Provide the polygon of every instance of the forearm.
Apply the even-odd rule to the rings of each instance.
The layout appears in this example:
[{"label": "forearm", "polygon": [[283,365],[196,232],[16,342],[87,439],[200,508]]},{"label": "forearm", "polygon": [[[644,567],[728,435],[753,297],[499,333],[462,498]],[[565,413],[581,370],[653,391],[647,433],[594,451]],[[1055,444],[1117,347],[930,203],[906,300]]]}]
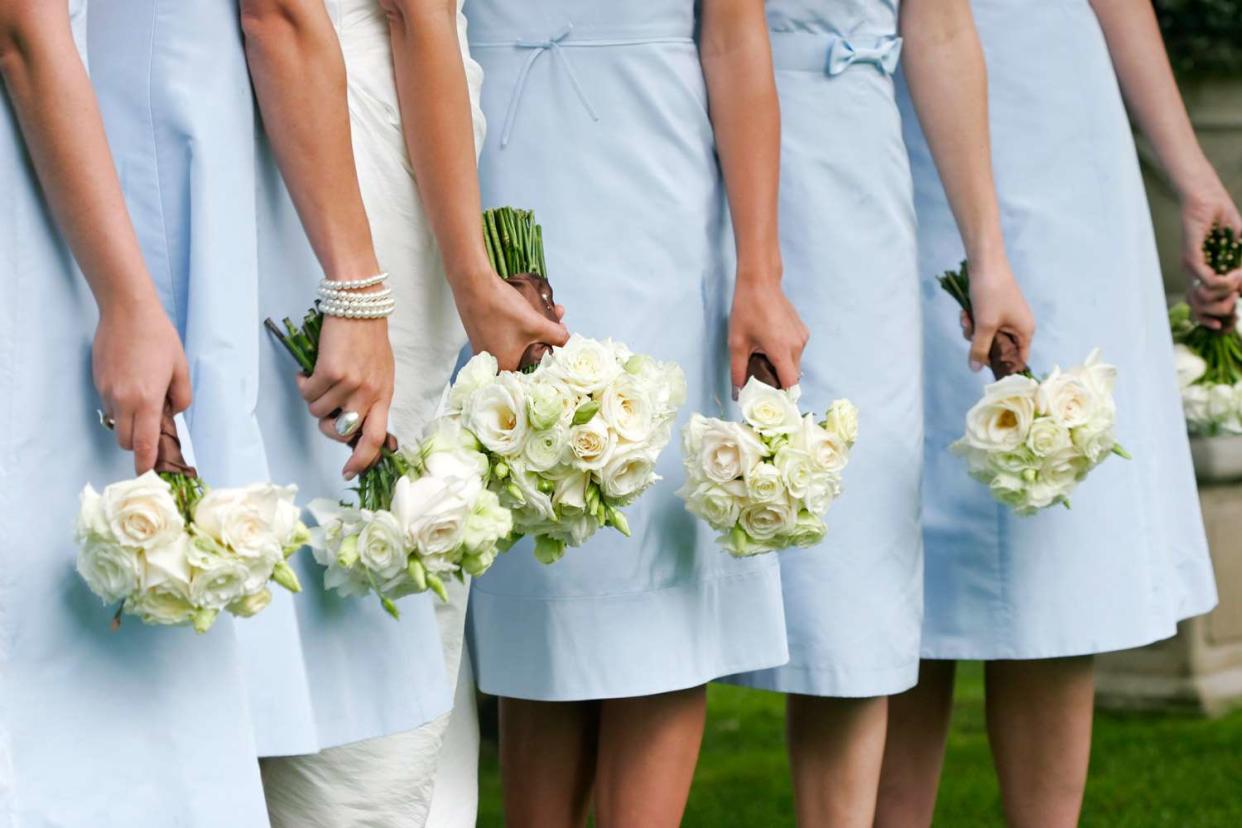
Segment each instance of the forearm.
[{"label": "forearm", "polygon": [[967,0],[905,0],[900,11],[904,70],[909,91],[965,246],[968,259],[976,263],[1002,254],[1004,249],[992,166],[988,116],[986,66]]},{"label": "forearm", "polygon": [[1205,177],[1214,180],[1215,175],[1199,145],[1176,83],[1150,0],[1091,0],[1106,39],[1117,76],[1133,117],[1152,144],[1161,163],[1177,190],[1183,195],[1195,189]]},{"label": "forearm", "polygon": [[370,276],[379,269],[358,181],[351,140],[345,69],[336,34],[321,0],[242,0],[242,19],[247,58],[264,125],[278,165],[311,244],[328,278],[348,280]]},{"label": "forearm", "polygon": [[780,116],[763,5],[755,0],[710,0],[704,3],[700,52],[708,93],[711,119],[730,207],[737,250],[739,280],[779,280],[782,274],[777,221],[780,151]]},{"label": "forearm", "polygon": [[53,215],[88,282],[101,311],[156,299],[123,197],[92,88],[74,45],[65,4],[48,4],[57,7],[23,13],[20,19],[4,19],[0,40],[0,71],[20,124],[40,183]]},{"label": "forearm", "polygon": [[494,278],[483,244],[480,201],[471,104],[457,32],[456,3],[443,0],[381,0],[389,18],[398,96],[406,146],[422,203],[442,255],[447,276],[455,292],[481,287],[480,281]]}]

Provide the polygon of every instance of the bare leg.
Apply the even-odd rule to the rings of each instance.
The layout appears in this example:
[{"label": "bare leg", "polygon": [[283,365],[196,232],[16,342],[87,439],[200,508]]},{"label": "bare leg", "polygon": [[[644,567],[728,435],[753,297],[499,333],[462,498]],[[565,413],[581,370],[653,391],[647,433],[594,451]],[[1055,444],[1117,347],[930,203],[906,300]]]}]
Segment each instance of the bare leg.
[{"label": "bare leg", "polygon": [[787,741],[796,802],[798,825],[828,828],[869,828],[874,822],[877,792],[884,753],[888,698],[830,698],[790,694],[787,700]]},{"label": "bare leg", "polygon": [[1070,828],[1077,825],[1087,777],[1092,729],[1094,686],[1093,659],[1087,657],[1023,661],[997,661],[987,663],[985,672],[987,725],[1008,825],[1018,828]]},{"label": "bare leg", "polygon": [[677,828],[682,820],[699,752],[705,723],[706,695],[704,686],[691,689],[644,697],[601,701],[601,716],[598,767],[595,791],[595,815],[598,828]]},{"label": "bare leg", "polygon": [[956,662],[925,660],[920,663],[919,684],[905,693],[891,697],[888,706],[888,732],[880,784],[876,821],[877,828],[912,828],[931,826],[951,715]]},{"label": "bare leg", "polygon": [[580,828],[586,823],[594,775],[600,704],[596,702],[541,702],[502,698],[500,702],[500,755],[506,825],[510,828]]}]

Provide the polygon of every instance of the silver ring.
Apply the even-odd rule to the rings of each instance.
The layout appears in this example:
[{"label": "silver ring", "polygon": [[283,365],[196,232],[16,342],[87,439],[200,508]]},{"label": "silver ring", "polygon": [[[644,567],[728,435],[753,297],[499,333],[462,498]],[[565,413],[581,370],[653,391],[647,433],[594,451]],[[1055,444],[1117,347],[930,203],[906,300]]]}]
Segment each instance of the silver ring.
[{"label": "silver ring", "polygon": [[353,435],[358,429],[362,422],[362,417],[358,412],[352,411],[345,411],[336,417],[334,424],[335,431],[340,438],[347,438]]},{"label": "silver ring", "polygon": [[114,419],[102,410],[98,408],[97,413],[99,419],[100,425],[109,430],[114,432],[116,423]]},{"label": "silver ring", "polygon": [[1205,283],[1202,278],[1195,277],[1193,285],[1196,289],[1200,289],[1204,287]]}]

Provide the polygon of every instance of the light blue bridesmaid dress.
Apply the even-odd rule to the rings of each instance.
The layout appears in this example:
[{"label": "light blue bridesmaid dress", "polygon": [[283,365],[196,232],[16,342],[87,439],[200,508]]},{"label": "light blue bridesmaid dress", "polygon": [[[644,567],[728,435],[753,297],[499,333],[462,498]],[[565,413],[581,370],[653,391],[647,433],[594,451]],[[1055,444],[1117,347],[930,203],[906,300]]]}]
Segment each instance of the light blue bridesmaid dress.
[{"label": "light blue bridesmaid dress", "polygon": [[[133,475],[132,459],[99,424],[95,412],[100,404],[92,382],[90,349],[98,317],[87,285],[59,237],[32,168],[8,96],[0,90],[0,383],[0,611],[0,825],[27,828],[47,826],[177,826],[250,828],[267,824],[239,653],[230,619],[221,619],[211,634],[197,637],[189,628],[153,628],[128,617],[116,633],[108,630],[114,608],[103,606],[76,574],[73,534],[80,490],[87,481],[98,488]],[[72,3],[77,34],[84,35],[84,2]]]},{"label": "light blue bridesmaid dress", "polygon": [[[93,0],[89,34],[94,79],[127,198],[151,272],[186,344],[195,398],[187,417],[200,471],[209,483],[232,486],[262,480],[299,485],[299,502],[345,494],[340,472],[348,451],[320,435],[293,382],[294,363],[260,326],[265,316],[300,318],[312,302],[321,272],[260,134],[243,49],[236,0]],[[400,623],[389,618],[373,600],[340,598],[322,592],[322,570],[305,551],[296,558],[304,592],[296,597],[278,588],[267,610],[233,625],[240,647],[259,756],[293,755],[414,728],[445,712],[451,703],[430,596],[405,598]]]},{"label": "light blue bridesmaid dress", "polygon": [[962,432],[964,415],[990,377],[969,373],[956,309],[931,277],[956,265],[964,255],[939,181],[906,99],[907,140],[915,179],[925,320],[926,464],[924,499],[926,566],[923,656],[950,659],[1026,659],[1090,654],[1139,646],[1174,634],[1176,621],[1211,610],[1216,598],[1177,389],[1156,248],[1130,127],[1102,33],[1088,0],[977,0],[972,4],[987,60],[993,160],[1009,257],[1039,325],[1030,361],[1037,372],[1081,361],[1094,346],[1117,367],[1118,437],[1135,459],[1110,459],[1074,492],[1072,511],[1057,508],[1029,518],[1016,517],[993,501],[945,448]]},{"label": "light blue bridesmaid dress", "polygon": [[824,411],[834,398],[849,397],[860,409],[860,433],[844,478],[844,493],[828,513],[828,537],[816,548],[783,552],[780,559],[790,654],[788,665],[729,679],[753,687],[810,695],[862,697],[892,694],[912,687],[917,677],[922,596],[919,494],[922,445],[921,338],[912,186],[892,77],[900,56],[896,0],[771,0],[767,10],[782,116],[780,219],[785,289],[812,333],[802,360],[802,408]]},{"label": "light blue bridesmaid dress", "polygon": [[[705,86],[695,44],[695,4],[690,0],[611,4],[602,0],[550,0],[517,4],[497,0],[467,0],[472,55],[484,66],[483,109],[491,125],[480,163],[484,204],[532,207],[543,226],[551,279],[571,328],[591,337],[613,337],[660,359],[676,361],[685,369],[690,392],[679,427],[693,410],[717,413],[729,393],[724,341],[732,278],[726,263],[726,211],[707,110]],[[723,675],[782,664],[787,658],[777,562],[772,557],[738,561],[717,549],[709,530],[692,519],[674,494],[683,475],[676,437],[657,465],[664,480],[628,510],[632,540],[606,530],[550,567],[536,562],[527,541],[500,557],[490,572],[473,583],[469,628],[479,685],[486,693],[550,701],[639,696],[692,687]]]}]

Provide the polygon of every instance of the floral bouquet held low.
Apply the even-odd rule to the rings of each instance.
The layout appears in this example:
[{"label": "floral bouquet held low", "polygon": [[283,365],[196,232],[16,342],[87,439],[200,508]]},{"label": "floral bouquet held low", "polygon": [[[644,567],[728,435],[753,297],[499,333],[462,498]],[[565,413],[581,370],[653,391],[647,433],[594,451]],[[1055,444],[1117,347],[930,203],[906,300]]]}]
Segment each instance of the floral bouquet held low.
[{"label": "floral bouquet held low", "polygon": [[683,430],[686,482],[679,492],[688,510],[721,534],[717,541],[732,555],[740,557],[818,544],[826,534],[825,513],[841,492],[841,478],[858,432],[857,408],[847,400],[834,401],[822,421],[798,411],[799,388],[781,389],[769,362],[761,355],[754,355],[748,369],[749,380],[738,396],[743,422],[737,423],[695,414]]},{"label": "floral bouquet held low", "polygon": [[[1234,319],[1217,331],[1195,323],[1188,305],[1181,303],[1171,309],[1169,315],[1175,346],[1175,363],[1188,430],[1196,435],[1242,434],[1242,339]],[[1235,239],[1231,229],[1215,227],[1204,242],[1205,261],[1216,273],[1225,274],[1242,267],[1242,243]]]},{"label": "floral bouquet held low", "polygon": [[[567,547],[578,547],[600,529],[609,526],[628,536],[629,526],[622,511],[656,481],[655,462],[670,438],[675,413],[686,397],[684,378],[679,367],[633,353],[622,344],[574,335],[564,347],[532,346],[523,359],[523,372],[500,372],[496,360],[486,352],[475,356],[460,372],[450,392],[447,418],[476,440],[485,456],[487,486],[513,514],[513,541],[528,535],[535,539],[535,556],[545,564],[561,559]],[[497,272],[531,299],[546,314],[554,314],[544,266],[541,232],[530,212],[502,208],[485,213],[488,253]]]},{"label": "floral bouquet held low", "polygon": [[[439,427],[412,454],[402,451],[393,435],[388,435],[377,462],[357,476],[356,503],[315,500],[308,507],[316,522],[311,544],[315,560],[326,567],[325,587],[345,596],[361,596],[374,591],[388,614],[400,618],[394,599],[430,589],[447,601],[444,577],[482,574],[491,565],[500,544],[511,533],[512,519],[494,494],[485,490],[486,461],[471,436],[462,432]],[[285,319],[282,328],[269,319],[265,323],[308,376],[314,372],[324,315],[319,308],[309,311],[300,327]]]},{"label": "floral bouquet held low", "polygon": [[[1025,517],[1057,503],[1069,508],[1071,492],[1101,461],[1114,454],[1129,459],[1129,455],[1115,440],[1116,408],[1113,395],[1117,369],[1100,361],[1098,351],[1092,351],[1083,364],[1067,370],[1056,368],[1040,380],[1021,360],[1016,342],[1004,331],[998,333],[989,358],[996,381],[985,388],[984,396],[967,414],[965,435],[951,446],[953,452],[966,459],[971,476],[988,485],[994,498]],[[960,272],[949,271],[939,280],[942,287],[956,300],[968,316],[972,314],[967,263],[963,262]]]},{"label": "floral bouquet held low", "polygon": [[98,494],[89,484],[82,492],[77,531],[79,546],[77,569],[89,587],[106,604],[120,603],[114,621],[116,627],[124,614],[133,614],[149,625],[191,625],[200,633],[208,631],[222,610],[244,618],[264,610],[272,598],[268,585],[272,581],[293,592],[300,592],[299,581],[286,559],[310,540],[294,502],[295,488],[262,483],[235,489],[207,489],[184,459],[170,409],[165,411],[156,468],[134,479],[111,484]]}]

